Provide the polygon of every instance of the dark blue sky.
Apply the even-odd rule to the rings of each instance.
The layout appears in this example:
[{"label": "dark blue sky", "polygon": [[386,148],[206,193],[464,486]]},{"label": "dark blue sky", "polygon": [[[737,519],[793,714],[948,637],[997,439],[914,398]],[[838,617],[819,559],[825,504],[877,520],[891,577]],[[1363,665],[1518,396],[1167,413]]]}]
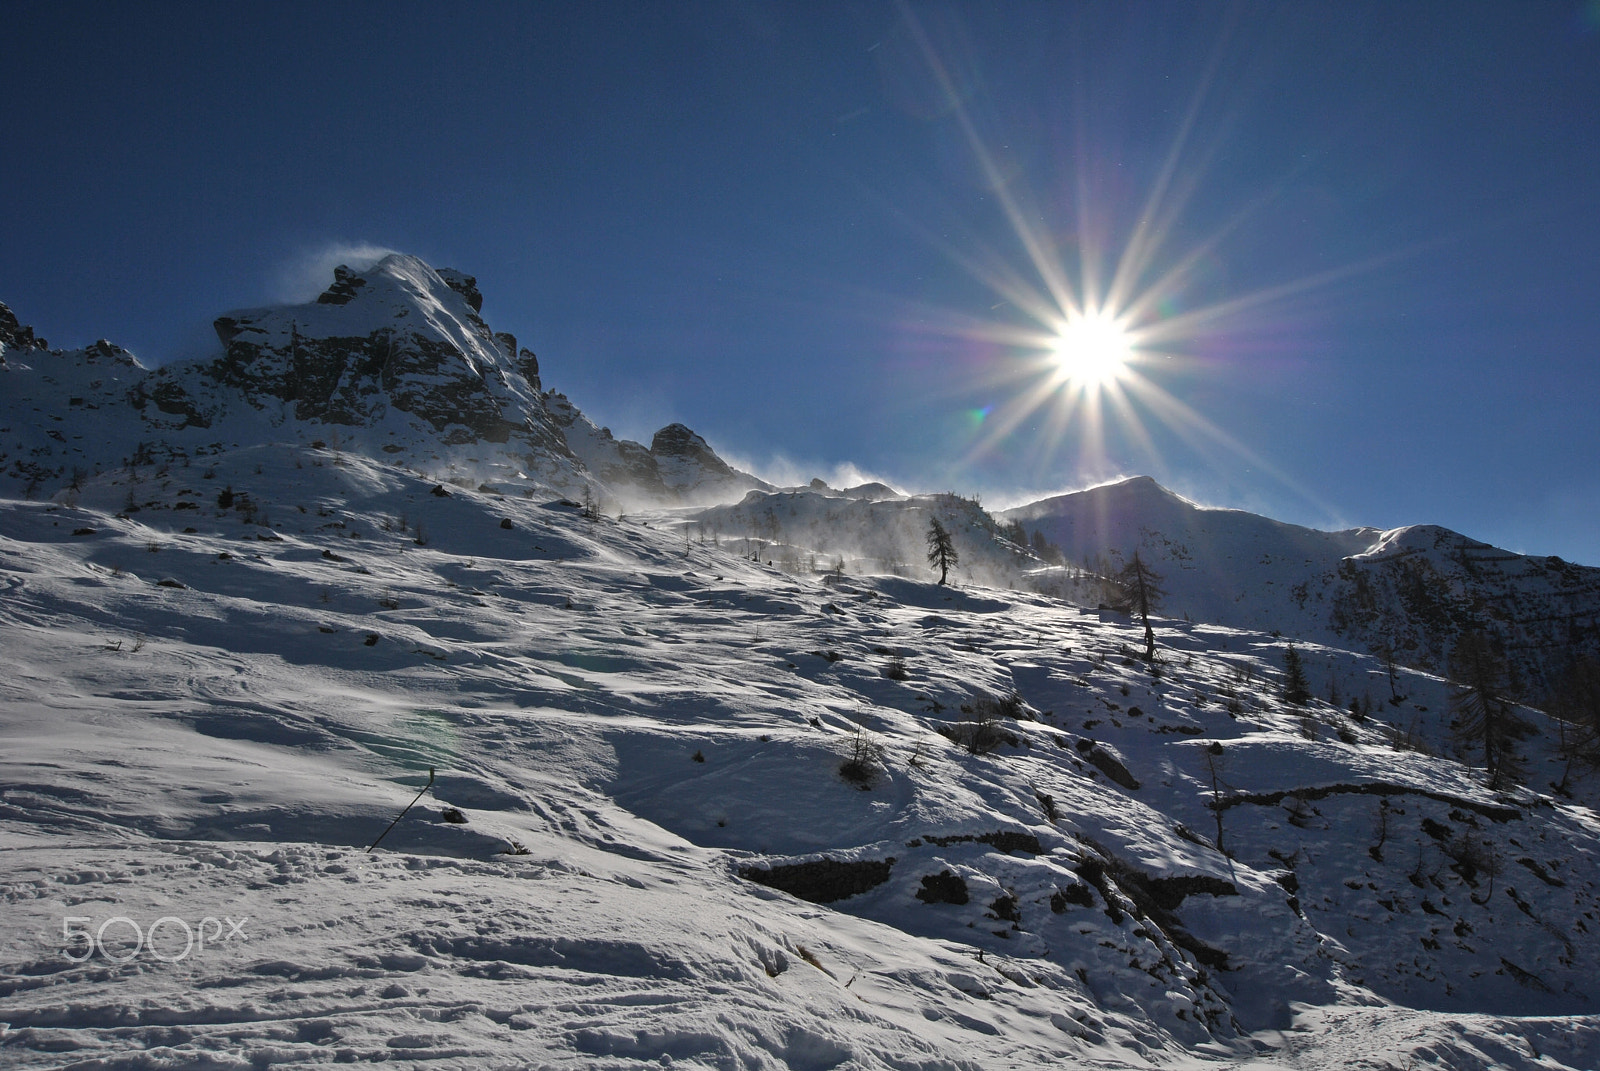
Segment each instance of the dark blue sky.
[{"label": "dark blue sky", "polygon": [[[1510,548],[1600,562],[1600,3],[1518,3],[1156,4],[603,3],[563,4],[3,4],[5,163],[0,169],[0,298],[58,346],[110,337],[152,364],[202,352],[217,313],[318,287],[305,273],[340,246],[395,248],[478,275],[489,322],[539,352],[546,381],[620,434],[642,438],[672,419],[691,424],[734,460],[807,477],[850,465],[910,488],[981,491],[991,505],[1142,471],[1195,498],[1316,525],[1440,523]],[[1039,354],[971,336],[1039,326],[970,266],[1009,271],[1043,290],[1022,235],[1076,272],[1084,248],[1113,263],[1143,219],[1159,236],[1136,290],[1190,257],[1182,277],[1158,289],[1146,325],[1210,308],[1224,311],[1136,367],[1181,408],[1130,391],[1130,415],[1108,414],[1097,458],[1072,428],[1050,439],[1051,399],[1004,436],[992,432],[1029,389],[1016,375]]]}]

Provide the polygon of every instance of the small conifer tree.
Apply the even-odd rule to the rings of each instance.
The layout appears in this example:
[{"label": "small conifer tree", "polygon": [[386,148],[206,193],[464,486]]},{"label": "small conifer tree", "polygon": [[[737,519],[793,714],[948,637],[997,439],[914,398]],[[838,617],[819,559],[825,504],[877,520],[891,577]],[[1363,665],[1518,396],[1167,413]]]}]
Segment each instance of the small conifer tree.
[{"label": "small conifer tree", "polygon": [[1311,699],[1312,695],[1300,654],[1292,643],[1285,649],[1284,660],[1284,669],[1285,673],[1283,695],[1284,701],[1296,705],[1303,705]]},{"label": "small conifer tree", "polygon": [[933,517],[926,535],[927,547],[927,559],[931,567],[936,568],[940,571],[939,585],[944,585],[947,580],[948,569],[959,564],[959,556],[950,533],[944,527],[937,517]]}]

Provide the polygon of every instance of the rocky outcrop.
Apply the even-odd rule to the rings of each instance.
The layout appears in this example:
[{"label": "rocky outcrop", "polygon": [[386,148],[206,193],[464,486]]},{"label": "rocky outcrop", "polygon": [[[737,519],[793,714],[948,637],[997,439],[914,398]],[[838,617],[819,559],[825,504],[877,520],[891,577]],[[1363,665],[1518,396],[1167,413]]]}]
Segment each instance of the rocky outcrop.
[{"label": "rocky outcrop", "polygon": [[340,265],[334,269],[335,282],[316,299],[318,304],[344,305],[353,300],[358,289],[365,285],[366,281],[346,266]]},{"label": "rocky outcrop", "polygon": [[685,425],[680,423],[673,423],[658,430],[653,437],[649,452],[658,462],[669,460],[679,460],[691,463],[705,473],[725,477],[734,477],[735,471],[718,457],[703,438]]},{"label": "rocky outcrop", "polygon": [[221,317],[214,324],[225,355],[210,366],[211,377],[237,391],[259,409],[275,403],[287,407],[294,418],[353,426],[370,424],[389,409],[424,421],[448,446],[480,442],[518,445],[571,457],[564,441],[539,404],[539,390],[519,370],[514,336],[492,333],[479,315],[483,298],[473,277],[448,269],[437,272],[415,258],[394,254],[361,273],[342,266],[335,270],[335,282],[312,305],[248,310]]},{"label": "rocky outcrop", "polygon": [[4,365],[6,351],[42,349],[48,348],[45,340],[36,338],[32,327],[21,324],[10,308],[5,303],[0,303],[0,366]]},{"label": "rocky outcrop", "polygon": [[452,268],[439,268],[436,273],[450,288],[460,294],[476,314],[482,311],[483,297],[477,286],[477,278]]}]

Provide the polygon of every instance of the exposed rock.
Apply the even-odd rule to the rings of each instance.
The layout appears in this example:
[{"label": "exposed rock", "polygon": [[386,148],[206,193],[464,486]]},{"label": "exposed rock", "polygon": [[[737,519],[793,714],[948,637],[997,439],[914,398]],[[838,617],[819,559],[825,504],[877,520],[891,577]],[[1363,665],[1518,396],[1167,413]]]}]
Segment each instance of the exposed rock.
[{"label": "exposed rock", "polygon": [[746,866],[739,869],[740,877],[787,892],[801,899],[816,903],[830,903],[867,891],[889,879],[894,859],[887,860],[842,861],[823,859],[805,863],[767,867]]},{"label": "exposed rock", "polygon": [[735,471],[718,457],[703,438],[682,423],[673,423],[658,430],[653,437],[649,453],[659,460],[672,458],[691,460],[707,471],[719,475],[731,477],[735,475]]},{"label": "exposed rock", "polygon": [[527,348],[522,348],[518,353],[517,367],[532,388],[538,391],[542,389],[539,372],[538,362],[535,354]]},{"label": "exposed rock", "polygon": [[915,893],[916,898],[927,904],[947,903],[959,905],[968,903],[969,893],[965,880],[947,869],[936,875],[927,875],[921,878],[920,887]]},{"label": "exposed rock", "polygon": [[241,392],[258,409],[275,402],[286,404],[295,418],[354,426],[366,425],[387,408],[425,420],[447,446],[482,441],[504,445],[517,435],[539,450],[570,457],[564,440],[537,404],[537,389],[523,381],[514,364],[515,340],[510,335],[495,336],[477,315],[482,299],[472,277],[449,271],[436,273],[421,261],[395,254],[359,274],[343,266],[315,307],[278,307],[237,312],[218,318],[214,325],[226,353],[208,369],[214,379]]},{"label": "exposed rock", "polygon": [[45,340],[36,338],[32,327],[21,324],[10,308],[0,301],[0,366],[4,363],[4,355],[7,350],[27,350],[48,348]]},{"label": "exposed rock", "polygon": [[475,313],[481,312],[483,297],[477,286],[476,278],[452,268],[439,268],[436,273],[451,289],[462,295]]},{"label": "exposed rock", "polygon": [[343,305],[348,303],[355,297],[357,289],[366,285],[366,281],[344,264],[334,268],[335,282],[316,299],[319,304]]}]

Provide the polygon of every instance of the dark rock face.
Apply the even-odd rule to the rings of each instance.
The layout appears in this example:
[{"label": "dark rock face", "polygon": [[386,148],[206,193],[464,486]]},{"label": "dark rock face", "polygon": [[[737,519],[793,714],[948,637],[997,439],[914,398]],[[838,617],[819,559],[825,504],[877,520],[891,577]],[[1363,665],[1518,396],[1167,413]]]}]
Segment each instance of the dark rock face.
[{"label": "dark rock face", "polygon": [[598,475],[609,482],[621,482],[644,486],[660,486],[661,478],[656,458],[640,444],[629,440],[619,440],[616,444],[619,461],[616,465],[605,467]]},{"label": "dark rock face", "polygon": [[536,390],[542,390],[538,362],[535,354],[527,348],[522,348],[518,353],[516,366],[532,388]]},{"label": "dark rock face", "polygon": [[946,903],[959,905],[968,903],[969,893],[965,880],[948,869],[936,875],[927,875],[921,878],[921,886],[915,893],[917,899],[928,904]]},{"label": "dark rock face", "polygon": [[462,295],[475,313],[481,312],[483,297],[477,286],[476,278],[451,268],[441,268],[437,270],[438,276],[453,290]]},{"label": "dark rock face", "polygon": [[366,285],[366,281],[346,266],[340,265],[334,269],[335,282],[316,299],[319,304],[345,305],[355,297],[357,289]]},{"label": "dark rock face", "polygon": [[839,861],[830,859],[821,859],[812,862],[777,866],[769,868],[750,866],[740,868],[739,875],[743,878],[787,892],[801,899],[816,903],[831,903],[867,891],[888,880],[894,860]]},{"label": "dark rock face", "polygon": [[5,303],[0,303],[0,364],[4,363],[4,353],[8,350],[26,350],[47,348],[46,341],[35,337],[32,327],[21,324],[10,308]]}]

